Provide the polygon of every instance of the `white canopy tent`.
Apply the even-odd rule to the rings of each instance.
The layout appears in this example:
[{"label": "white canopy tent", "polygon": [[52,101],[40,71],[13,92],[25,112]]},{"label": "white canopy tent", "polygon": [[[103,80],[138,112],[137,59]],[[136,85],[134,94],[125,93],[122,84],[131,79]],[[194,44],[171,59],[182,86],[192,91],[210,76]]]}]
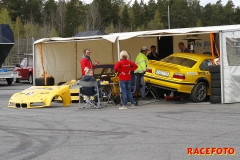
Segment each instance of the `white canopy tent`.
[{"label": "white canopy tent", "polygon": [[[240,29],[240,25],[228,25],[226,26],[218,26],[204,27],[186,28],[174,29],[158,30],[134,32],[115,33],[108,35],[85,37],[59,38],[45,38],[34,42],[34,78],[40,77],[43,72],[43,67],[47,74],[53,76],[56,84],[59,82],[74,79],[81,77],[81,72],[79,62],[82,56],[82,52],[84,48],[90,48],[92,52],[91,56],[92,60],[98,60],[102,63],[115,63],[119,58],[120,49],[127,50],[130,54],[133,61],[143,45],[149,46],[153,44],[157,45],[157,37],[160,38],[163,36],[173,36],[176,40],[172,43],[174,43],[182,39],[181,37],[192,35],[204,35],[208,37],[210,32],[217,34],[221,57],[222,89],[222,103],[229,103],[240,102],[240,96],[236,93],[240,92],[240,72],[237,72],[239,66],[238,64],[229,66],[228,61],[228,51],[226,48],[226,39],[240,38],[238,33]],[[239,51],[236,48],[236,55]],[[177,47],[173,50],[176,51]],[[208,39],[205,41],[209,41],[209,37]],[[232,91],[228,88],[232,88]]]}]

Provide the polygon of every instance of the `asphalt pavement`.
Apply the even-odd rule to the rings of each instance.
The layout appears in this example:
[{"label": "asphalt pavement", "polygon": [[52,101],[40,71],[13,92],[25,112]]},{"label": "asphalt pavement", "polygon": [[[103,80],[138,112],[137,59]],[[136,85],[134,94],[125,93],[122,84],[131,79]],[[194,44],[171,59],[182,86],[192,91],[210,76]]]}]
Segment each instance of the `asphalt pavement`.
[{"label": "asphalt pavement", "polygon": [[[229,159],[240,159],[240,141],[239,137],[240,133],[240,104],[210,104],[209,102],[197,103],[193,103],[189,101],[169,101],[159,100],[139,101],[139,105],[135,109],[119,110],[117,105],[108,104],[106,108],[99,109],[87,108],[83,109],[79,109],[78,104],[74,103],[67,107],[63,107],[62,103],[53,102],[51,107],[36,109],[13,109],[7,107],[8,101],[12,94],[19,92],[31,86],[28,82],[14,83],[9,87],[5,81],[0,81],[0,160],[27,160],[31,159],[38,160],[91,160],[95,159],[100,160],[189,160],[220,159],[224,160]],[[206,148],[233,148],[236,153],[233,155],[226,154],[221,155],[217,154],[204,155],[200,153],[193,155],[188,155],[188,148],[199,149],[204,148],[203,153],[206,153]]]}]

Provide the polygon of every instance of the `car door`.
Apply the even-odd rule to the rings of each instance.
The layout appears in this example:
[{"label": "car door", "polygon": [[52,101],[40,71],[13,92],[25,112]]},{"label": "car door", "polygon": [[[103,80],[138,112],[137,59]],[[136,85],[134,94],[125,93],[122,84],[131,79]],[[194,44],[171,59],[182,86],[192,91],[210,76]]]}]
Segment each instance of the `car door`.
[{"label": "car door", "polygon": [[21,70],[20,68],[20,73],[22,77],[22,79],[28,79],[29,75],[28,76],[29,69],[27,67],[27,58],[24,58],[21,63],[20,66]]},{"label": "car door", "polygon": [[211,59],[207,59],[205,60],[200,64],[199,69],[201,70],[198,71],[199,73],[200,74],[207,79],[208,79],[209,83],[210,81],[210,77],[209,66],[212,65],[212,60]]}]

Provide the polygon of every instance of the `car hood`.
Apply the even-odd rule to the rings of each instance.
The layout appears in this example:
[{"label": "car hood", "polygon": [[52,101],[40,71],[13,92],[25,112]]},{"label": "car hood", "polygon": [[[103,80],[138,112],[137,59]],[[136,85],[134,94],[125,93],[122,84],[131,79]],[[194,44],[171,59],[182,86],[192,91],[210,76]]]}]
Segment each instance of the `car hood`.
[{"label": "car hood", "polygon": [[[69,85],[65,85],[61,86],[33,86],[18,93],[13,94],[9,101],[9,107],[13,105],[11,104],[26,104],[27,106],[31,106],[31,103],[41,103],[40,107],[41,106],[50,106],[53,98],[56,96],[58,96],[62,97],[64,105],[64,106],[68,106],[71,102],[70,92]],[[29,108],[31,107],[26,107]]]}]

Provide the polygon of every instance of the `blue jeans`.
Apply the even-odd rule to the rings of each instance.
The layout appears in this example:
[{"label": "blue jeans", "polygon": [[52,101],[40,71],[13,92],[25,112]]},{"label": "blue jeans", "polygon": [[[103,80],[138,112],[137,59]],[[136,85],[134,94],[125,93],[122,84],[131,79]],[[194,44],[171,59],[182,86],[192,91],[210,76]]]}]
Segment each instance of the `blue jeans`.
[{"label": "blue jeans", "polygon": [[129,98],[130,101],[132,105],[133,104],[134,104],[133,98],[132,94],[130,90],[131,82],[131,80],[128,80],[124,81],[120,81],[120,86],[122,94],[124,106],[126,106]]},{"label": "blue jeans", "polygon": [[[134,83],[135,81],[134,89],[134,94],[136,92],[137,88],[138,87],[141,85],[140,92],[141,90],[141,97],[145,97],[146,95],[145,89],[144,74],[134,74],[134,80],[135,78]],[[140,80],[140,85],[139,84],[139,78]]]}]

